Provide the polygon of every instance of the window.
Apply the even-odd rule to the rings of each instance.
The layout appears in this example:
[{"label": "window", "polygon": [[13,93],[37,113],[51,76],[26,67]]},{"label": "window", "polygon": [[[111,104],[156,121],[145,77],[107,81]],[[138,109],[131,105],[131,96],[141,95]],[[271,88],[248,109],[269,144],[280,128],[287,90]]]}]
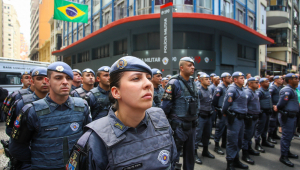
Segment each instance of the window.
[{"label": "window", "polygon": [[238,45],[237,49],[238,54],[238,58],[243,58],[251,60],[256,60],[256,49],[251,47],[246,46],[239,44]]},{"label": "window", "polygon": [[93,30],[94,32],[98,30],[100,27],[100,19],[99,15],[95,17],[94,16],[93,26]]},{"label": "window", "polygon": [[115,18],[114,19],[116,20],[124,18],[127,16],[126,3],[128,1],[121,0],[117,0],[119,1],[115,1],[115,7],[114,5],[115,11],[114,10],[115,14]]},{"label": "window", "polygon": [[13,26],[10,24],[8,24],[8,26]]},{"label": "window", "polygon": [[8,39],[8,41],[11,41],[11,39]]},{"label": "window", "polygon": [[276,42],[273,44],[268,44],[269,47],[288,47],[289,45],[289,41],[290,43],[289,38],[290,30],[286,28],[284,29],[280,29],[268,30],[267,32],[267,36],[273,39]]},{"label": "window", "polygon": [[115,41],[114,44],[114,55],[126,55],[127,53],[127,39],[122,39],[124,40]]},{"label": "window", "polygon": [[82,37],[83,39],[83,29],[82,24],[79,30],[78,39],[79,41]]},{"label": "window", "polygon": [[[21,82],[21,73],[17,73],[5,72],[1,72],[0,75],[0,84],[3,85],[19,85],[23,84]],[[5,67],[4,65],[3,67]]]},{"label": "window", "polygon": [[296,65],[297,67],[297,61],[298,55],[296,53],[292,53],[292,65]]},{"label": "window", "polygon": [[248,17],[248,26],[253,29],[254,29],[254,21],[253,17],[249,16]]},{"label": "window", "polygon": [[238,56],[240,58],[244,58],[243,55],[243,46],[240,44],[239,43],[237,48]]},{"label": "window", "polygon": [[137,3],[137,7],[136,11],[137,15],[148,14],[152,13],[151,12],[151,0],[137,0],[136,3]]},{"label": "window", "polygon": [[103,12],[103,26],[104,26],[108,25],[111,21],[110,10],[106,11],[108,12]]},{"label": "window", "polygon": [[10,9],[8,6],[7,9]]},{"label": "window", "polygon": [[233,18],[233,0],[223,0],[222,2],[221,15],[229,18]]},{"label": "window", "polygon": [[89,51],[84,51],[86,52],[80,53],[78,54],[77,63],[79,63],[89,61]]},{"label": "window", "polygon": [[239,9],[237,9],[237,19],[240,23],[244,24],[244,11],[243,11]]},{"label": "window", "polygon": [[11,44],[8,44],[8,46],[11,46]]},{"label": "window", "polygon": [[212,14],[212,0],[197,0],[197,7],[196,11],[199,13],[203,13]]},{"label": "window", "polygon": [[100,4],[100,0],[93,0],[93,5],[96,6],[99,4]]},{"label": "window", "polygon": [[109,44],[96,48],[92,49],[92,60],[98,59],[102,58],[109,57]]},{"label": "window", "polygon": [[91,32],[91,30],[90,19],[86,25],[85,23],[85,36],[89,35]]},{"label": "window", "polygon": [[77,40],[77,33],[78,32],[74,31],[73,36],[73,42],[76,42]]},{"label": "window", "polygon": [[8,21],[11,21],[9,18]]},{"label": "window", "polygon": [[6,9],[6,6],[4,6],[4,9]]}]

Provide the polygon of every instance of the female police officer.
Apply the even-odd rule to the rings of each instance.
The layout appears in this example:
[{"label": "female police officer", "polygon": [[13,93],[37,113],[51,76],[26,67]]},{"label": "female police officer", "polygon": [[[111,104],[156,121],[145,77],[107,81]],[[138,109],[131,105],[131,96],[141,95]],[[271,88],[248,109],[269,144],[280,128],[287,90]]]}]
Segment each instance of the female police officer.
[{"label": "female police officer", "polygon": [[121,58],[112,65],[110,72],[110,84],[111,90],[110,99],[113,99],[114,104],[111,108],[107,116],[94,121],[87,126],[88,130],[78,141],[74,148],[67,166],[68,169],[102,169],[100,170],[109,169],[173,169],[174,160],[177,153],[175,144],[172,135],[172,131],[163,111],[159,108],[152,107],[153,93],[153,86],[151,82],[152,72],[150,67],[141,60],[135,57],[129,56]]}]

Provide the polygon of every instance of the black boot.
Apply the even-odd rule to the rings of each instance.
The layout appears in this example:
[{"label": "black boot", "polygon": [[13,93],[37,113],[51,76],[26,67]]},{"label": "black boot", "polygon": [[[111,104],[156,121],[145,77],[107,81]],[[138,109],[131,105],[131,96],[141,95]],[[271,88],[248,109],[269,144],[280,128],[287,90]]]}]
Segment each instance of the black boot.
[{"label": "black boot", "polygon": [[277,144],[277,140],[276,142],[272,137],[272,134],[269,133],[268,136],[267,141],[273,144]]},{"label": "black boot", "polygon": [[214,159],[215,157],[215,156],[211,154],[208,150],[208,146],[205,146],[203,147],[202,156]]},{"label": "black boot", "polygon": [[270,148],[274,148],[274,144],[269,143],[266,139],[267,138],[262,138],[262,146],[265,146]]},{"label": "black boot", "polygon": [[277,131],[275,132],[273,132],[272,137],[272,138],[276,140],[280,140],[281,138],[281,137],[277,135]]},{"label": "black boot", "polygon": [[210,139],[214,139],[214,135],[212,133],[210,136]]},{"label": "black boot", "polygon": [[262,153],[265,153],[265,151],[259,143],[256,143],[255,148],[257,150]]},{"label": "black boot", "polygon": [[248,169],[248,165],[246,165],[241,162],[240,161],[238,155],[237,155],[234,160],[234,163],[233,164],[235,168],[246,169]]},{"label": "black boot", "polygon": [[227,149],[226,148],[226,143],[223,143],[222,141],[221,148]]},{"label": "black boot", "polygon": [[286,165],[290,167],[294,167],[294,165],[288,158],[288,156],[281,156],[279,160],[281,160],[279,161]]},{"label": "black boot", "polygon": [[243,153],[242,160],[245,161],[247,163],[252,164],[250,165],[254,165],[255,162],[249,157],[249,154],[247,150],[242,150],[242,155]]},{"label": "black boot", "polygon": [[226,170],[235,170],[234,166],[233,165],[233,161],[231,160],[232,161],[228,160],[227,161],[227,166]]},{"label": "black boot", "polygon": [[200,143],[199,141],[198,146],[203,147],[203,143],[201,141]]},{"label": "black boot", "polygon": [[291,158],[298,159],[298,155],[294,154],[292,154],[289,150],[288,154],[288,158]]},{"label": "black boot", "polygon": [[249,155],[259,156],[260,154],[260,152],[258,152],[254,150],[253,150],[251,146],[250,147],[249,145],[248,150]]},{"label": "black boot", "polygon": [[200,164],[202,164],[202,162],[197,153],[197,149],[195,149],[195,163]]},{"label": "black boot", "polygon": [[218,142],[217,143],[216,141],[214,150],[217,154],[221,155],[224,155],[224,153],[220,147]]}]

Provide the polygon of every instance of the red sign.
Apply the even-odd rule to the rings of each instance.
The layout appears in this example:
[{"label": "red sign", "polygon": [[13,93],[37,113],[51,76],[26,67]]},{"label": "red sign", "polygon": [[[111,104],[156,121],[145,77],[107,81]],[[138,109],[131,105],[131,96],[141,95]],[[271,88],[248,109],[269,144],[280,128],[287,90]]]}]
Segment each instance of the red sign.
[{"label": "red sign", "polygon": [[201,57],[199,56],[195,56],[195,58],[194,58],[197,63],[200,63],[201,61]]}]

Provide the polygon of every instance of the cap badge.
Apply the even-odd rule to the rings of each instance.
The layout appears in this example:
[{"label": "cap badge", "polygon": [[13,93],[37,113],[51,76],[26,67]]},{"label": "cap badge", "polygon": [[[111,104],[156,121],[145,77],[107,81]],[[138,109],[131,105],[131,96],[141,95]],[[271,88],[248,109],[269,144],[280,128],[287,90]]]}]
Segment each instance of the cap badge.
[{"label": "cap badge", "polygon": [[242,73],[239,73],[240,76],[242,76]]},{"label": "cap badge", "polygon": [[39,71],[37,71],[36,70],[35,75],[38,75],[39,73]]},{"label": "cap badge", "polygon": [[86,72],[91,72],[91,70],[89,69],[87,69]]},{"label": "cap badge", "polygon": [[120,59],[117,64],[117,68],[122,69],[126,67],[127,65],[127,61],[124,59]]},{"label": "cap badge", "polygon": [[62,72],[64,70],[63,66],[57,66],[56,69],[57,71]]},{"label": "cap badge", "polygon": [[255,78],[256,81],[259,79]]},{"label": "cap badge", "polygon": [[158,74],[162,73],[158,70],[157,73]]},{"label": "cap badge", "polygon": [[292,75],[292,77],[295,77],[295,75]]},{"label": "cap badge", "polygon": [[106,68],[105,66],[104,71],[108,72],[109,70],[107,66]]}]

